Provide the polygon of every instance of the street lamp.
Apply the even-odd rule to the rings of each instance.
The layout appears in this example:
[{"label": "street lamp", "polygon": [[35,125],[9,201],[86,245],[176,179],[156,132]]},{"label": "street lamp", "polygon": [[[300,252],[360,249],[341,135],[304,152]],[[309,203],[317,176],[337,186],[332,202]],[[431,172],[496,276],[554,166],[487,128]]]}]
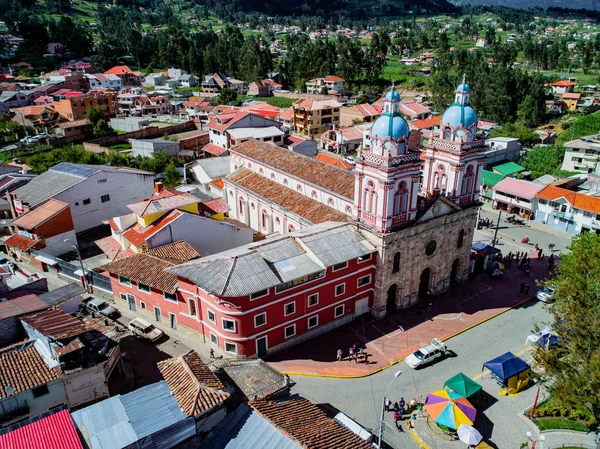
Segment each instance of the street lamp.
[{"label": "street lamp", "polygon": [[[85,290],[88,291],[88,285],[87,278],[82,258],[80,253],[79,246],[78,244],[71,244],[68,246],[72,246],[76,251],[78,259],[79,260],[82,273],[83,282]],[[65,239],[62,241],[67,242],[73,242],[69,239]]]},{"label": "street lamp", "polygon": [[535,449],[537,443],[543,443],[543,442],[545,439],[545,435],[540,435],[538,440],[531,437],[533,436],[532,432],[528,431],[526,433],[528,440],[532,442],[532,444],[531,449]]},{"label": "street lamp", "polygon": [[381,449],[382,447],[383,430],[385,425],[385,404],[387,399],[387,395],[395,379],[396,378],[400,377],[403,371],[399,370],[394,373],[394,377],[392,378],[386,391],[383,397],[382,409],[379,429],[378,436],[378,444],[376,448]]}]

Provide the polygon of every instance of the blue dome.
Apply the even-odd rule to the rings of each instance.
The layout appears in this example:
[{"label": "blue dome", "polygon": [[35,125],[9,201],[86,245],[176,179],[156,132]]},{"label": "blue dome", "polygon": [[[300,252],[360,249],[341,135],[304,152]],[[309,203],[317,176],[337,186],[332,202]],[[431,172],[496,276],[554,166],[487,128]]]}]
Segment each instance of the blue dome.
[{"label": "blue dome", "polygon": [[469,87],[464,81],[463,83],[459,84],[456,90],[458,92],[470,92],[470,88]]},{"label": "blue dome", "polygon": [[[396,140],[409,136],[410,131],[407,123],[405,119],[398,115],[392,116],[385,114],[377,119],[374,123],[371,130],[371,139],[378,137],[383,140],[390,137]],[[390,121],[392,121],[391,132],[391,137],[390,135]]]},{"label": "blue dome", "polygon": [[384,99],[387,101],[398,101],[400,100],[400,96],[393,86],[387,94],[386,94]]},{"label": "blue dome", "polygon": [[473,108],[468,105],[452,104],[444,113],[442,117],[442,126],[447,124],[455,128],[462,123],[467,129],[473,125],[476,125],[478,121],[476,113]]}]

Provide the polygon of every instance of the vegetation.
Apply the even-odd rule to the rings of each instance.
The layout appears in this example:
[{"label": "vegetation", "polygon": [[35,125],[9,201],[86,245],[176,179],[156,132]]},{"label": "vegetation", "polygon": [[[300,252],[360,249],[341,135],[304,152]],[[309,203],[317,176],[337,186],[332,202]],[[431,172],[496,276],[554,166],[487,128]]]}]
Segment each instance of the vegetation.
[{"label": "vegetation", "polygon": [[549,390],[552,400],[566,409],[573,410],[586,410],[596,423],[600,415],[600,325],[600,309],[598,305],[600,298],[600,235],[588,232],[574,237],[568,253],[563,253],[559,265],[560,275],[555,281],[555,302],[549,307],[556,323],[554,327],[559,339],[559,344],[550,351],[534,351],[534,358],[537,365],[543,370],[537,374],[538,379]]},{"label": "vegetation", "polygon": [[589,427],[582,423],[563,418],[548,418],[546,419],[533,419],[534,424],[538,427],[540,431],[555,430],[569,430],[583,432],[587,432],[590,430]]},{"label": "vegetation", "polygon": [[166,167],[164,177],[165,175],[165,181],[164,183],[167,188],[171,188],[175,187],[180,184],[180,176],[174,161],[172,159]]},{"label": "vegetation", "polygon": [[92,131],[95,138],[101,138],[113,136],[117,134],[117,133],[110,125],[106,120],[105,114],[105,110],[100,106],[91,106],[87,108],[86,113],[87,120],[92,126]]},{"label": "vegetation", "polygon": [[580,407],[569,407],[562,405],[557,401],[551,398],[540,403],[536,409],[536,414],[533,418],[533,422],[542,430],[563,429],[585,432],[589,431],[590,427],[594,425],[596,421],[593,415],[588,409]]},{"label": "vegetation", "polygon": [[557,143],[563,144],[567,142],[584,136],[596,134],[600,131],[600,111],[592,114],[584,116],[573,121],[568,121],[562,125],[564,131],[557,139]]}]

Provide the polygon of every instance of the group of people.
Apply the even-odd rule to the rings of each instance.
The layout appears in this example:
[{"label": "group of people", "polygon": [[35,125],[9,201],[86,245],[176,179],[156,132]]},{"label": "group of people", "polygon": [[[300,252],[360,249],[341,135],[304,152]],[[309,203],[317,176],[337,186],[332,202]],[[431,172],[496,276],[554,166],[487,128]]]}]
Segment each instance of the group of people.
[{"label": "group of people", "polygon": [[[410,411],[417,405],[418,401],[414,398],[407,405],[403,397],[401,397],[400,401],[392,403],[387,397],[384,404],[386,412],[393,411],[393,419],[395,424],[398,431],[403,431],[401,423],[402,416]],[[412,427],[412,423],[409,419],[408,423],[409,427]]]},{"label": "group of people", "polygon": [[530,287],[530,285],[529,284],[521,283],[520,290],[520,294],[525,296],[528,295]]},{"label": "group of people", "polygon": [[478,229],[487,228],[491,227],[493,225],[493,221],[491,219],[487,218],[485,219],[479,219],[478,224]]},{"label": "group of people", "polygon": [[[369,355],[364,348],[357,348],[357,344],[353,344],[348,350],[348,361],[354,361],[356,365],[361,358],[362,363],[368,364]],[[340,363],[344,358],[342,349],[337,349],[337,359]]]},{"label": "group of people", "polygon": [[512,266],[513,260],[517,262],[518,269],[524,273],[525,275],[529,275],[531,258],[528,258],[527,252],[518,252],[514,253],[510,252],[503,258],[503,262],[506,268],[511,268]]}]

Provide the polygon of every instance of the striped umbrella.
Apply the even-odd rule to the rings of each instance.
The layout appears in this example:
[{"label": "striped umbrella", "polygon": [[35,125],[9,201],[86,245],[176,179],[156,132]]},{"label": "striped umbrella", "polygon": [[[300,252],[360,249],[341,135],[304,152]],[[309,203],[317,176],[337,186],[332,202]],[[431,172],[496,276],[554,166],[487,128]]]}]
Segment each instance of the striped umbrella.
[{"label": "striped umbrella", "polygon": [[473,425],[476,414],[476,410],[470,402],[465,397],[453,392],[445,390],[441,390],[436,392],[430,393],[427,397],[424,408],[432,419],[437,423],[452,429],[457,429],[462,424]]}]

